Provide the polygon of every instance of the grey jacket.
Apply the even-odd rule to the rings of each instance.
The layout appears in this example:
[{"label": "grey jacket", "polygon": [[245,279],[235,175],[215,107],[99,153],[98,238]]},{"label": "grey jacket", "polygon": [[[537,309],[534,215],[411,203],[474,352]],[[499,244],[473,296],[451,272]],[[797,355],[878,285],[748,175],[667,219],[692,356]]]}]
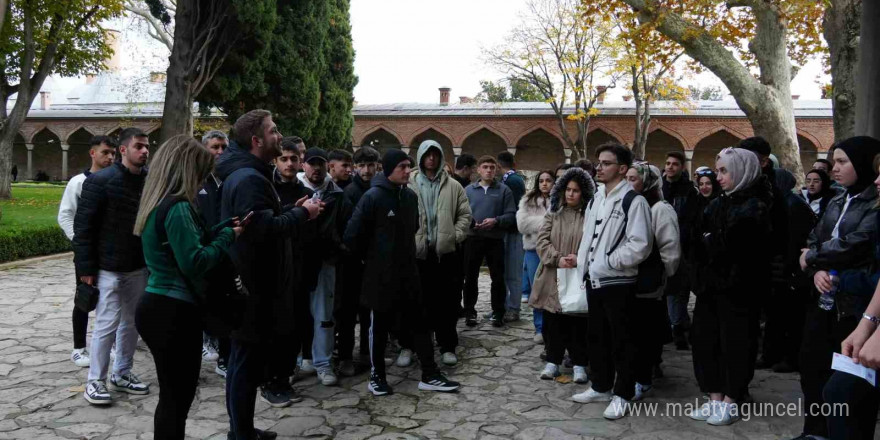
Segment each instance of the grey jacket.
[{"label": "grey jacket", "polygon": [[[469,202],[473,219],[468,230],[468,235],[487,238],[503,239],[504,235],[516,225],[516,208],[512,191],[504,183],[495,182],[489,187],[485,189],[480,185],[480,180],[466,187],[466,192]],[[492,230],[474,230],[473,225],[489,218],[497,218],[497,225]]]}]

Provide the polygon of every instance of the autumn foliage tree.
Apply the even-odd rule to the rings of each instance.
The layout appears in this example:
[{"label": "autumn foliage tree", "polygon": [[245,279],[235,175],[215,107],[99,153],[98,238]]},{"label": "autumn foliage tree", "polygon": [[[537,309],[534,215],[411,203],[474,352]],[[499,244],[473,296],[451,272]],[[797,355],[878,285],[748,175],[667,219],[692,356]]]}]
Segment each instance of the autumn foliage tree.
[{"label": "autumn foliage tree", "polygon": [[825,2],[809,0],[582,0],[586,15],[611,11],[627,11],[636,13],[640,22],[651,26],[655,32],[684,49],[685,53],[696,63],[695,67],[708,69],[723,82],[751,123],[755,133],[767,139],[784,167],[802,176],[791,94],[791,81],[807,60],[824,50],[820,34]]},{"label": "autumn foliage tree", "polygon": [[[613,36],[613,24],[603,20],[589,26],[583,19],[584,11],[579,0],[530,0],[520,24],[511,31],[504,44],[484,51],[485,60],[511,79],[521,80],[536,88],[543,100],[551,105],[567,148],[572,150],[578,158],[588,157],[587,135],[591,118],[599,113],[595,105],[604,89],[598,87],[601,83],[612,84],[619,75],[615,68],[619,46]],[[576,125],[576,135],[572,136],[567,126],[570,120]]]},{"label": "autumn foliage tree", "polygon": [[[33,102],[49,75],[72,76],[97,72],[104,69],[103,61],[113,52],[105,41],[102,22],[120,15],[122,11],[121,0],[71,0],[67,1],[45,0],[10,0],[4,10],[6,14],[0,33],[0,65],[4,74],[0,78],[0,170],[0,200],[11,196],[11,162],[13,141],[25,119]],[[14,104],[9,110],[10,97],[17,94]]]}]

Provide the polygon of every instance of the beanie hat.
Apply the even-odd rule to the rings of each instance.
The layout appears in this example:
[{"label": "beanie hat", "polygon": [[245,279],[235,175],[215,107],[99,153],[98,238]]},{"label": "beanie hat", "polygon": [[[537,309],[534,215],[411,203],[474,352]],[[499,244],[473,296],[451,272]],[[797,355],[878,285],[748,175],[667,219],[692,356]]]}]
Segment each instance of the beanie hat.
[{"label": "beanie hat", "polygon": [[400,163],[404,161],[408,161],[412,162],[409,156],[400,149],[388,149],[382,158],[383,172],[385,177],[389,177]]}]

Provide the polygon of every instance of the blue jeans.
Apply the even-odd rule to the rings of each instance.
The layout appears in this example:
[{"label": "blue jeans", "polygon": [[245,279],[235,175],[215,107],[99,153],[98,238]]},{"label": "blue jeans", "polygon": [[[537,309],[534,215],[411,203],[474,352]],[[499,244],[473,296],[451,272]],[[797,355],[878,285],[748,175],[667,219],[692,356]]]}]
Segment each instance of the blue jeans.
[{"label": "blue jeans", "polygon": [[312,357],[315,368],[319,370],[330,368],[330,362],[334,347],[335,322],[333,317],[336,274],[336,267],[332,264],[323,263],[319,272],[317,286],[310,296],[310,310],[313,318],[314,332],[312,347]]},{"label": "blue jeans", "polygon": [[512,311],[519,312],[521,303],[522,271],[524,254],[522,240],[522,235],[518,233],[509,233],[505,235],[504,244],[505,248],[504,253],[505,270],[504,275],[507,291],[506,306],[507,311]]},{"label": "blue jeans", "polygon": [[[524,254],[522,276],[522,297],[529,297],[531,294],[532,288],[537,269],[540,262],[540,258],[535,250],[526,250]],[[541,334],[543,325],[543,311],[540,309],[533,309],[533,322],[537,334]]]}]

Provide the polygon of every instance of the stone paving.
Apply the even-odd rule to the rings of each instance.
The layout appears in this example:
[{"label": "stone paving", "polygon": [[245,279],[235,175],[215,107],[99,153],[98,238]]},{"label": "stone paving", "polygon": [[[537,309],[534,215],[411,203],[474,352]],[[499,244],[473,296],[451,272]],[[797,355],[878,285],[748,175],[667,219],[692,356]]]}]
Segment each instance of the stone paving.
[{"label": "stone paving", "polygon": [[[274,409],[258,401],[256,411],[257,427],[277,431],[282,438],[390,439],[441,438],[462,439],[669,439],[680,440],[710,438],[761,439],[791,438],[800,433],[801,418],[784,416],[756,417],[721,429],[677,415],[665,414],[667,402],[692,403],[699,394],[692,373],[690,352],[665,351],[665,378],[656,381],[656,394],[645,402],[659,404],[657,416],[632,416],[613,422],[603,419],[604,404],[581,405],[570,400],[570,396],[585,389],[583,385],[538,380],[542,347],[532,342],[531,312],[525,307],[523,320],[498,330],[485,323],[474,328],[460,327],[459,366],[443,368],[449,377],[464,384],[459,393],[447,394],[418,391],[419,367],[389,367],[389,380],[396,394],[378,399],[366,391],[367,373],[341,380],[339,386],[323,387],[314,376],[298,380],[294,386],[306,399],[285,409]],[[153,395],[133,396],[115,394],[112,407],[92,408],[81,396],[87,370],[75,367],[69,359],[71,344],[70,319],[74,284],[72,264],[68,256],[0,271],[0,439],[152,439],[152,418],[158,399],[155,369],[147,348],[141,343],[136,354],[135,372],[144,380],[153,383]],[[225,439],[228,423],[224,401],[224,380],[213,372],[213,364],[204,363],[199,388],[187,422],[187,436],[194,438]],[[797,375],[758,371],[750,391],[757,402],[792,403],[801,398]],[[480,315],[488,308],[488,279],[483,280]]]}]

